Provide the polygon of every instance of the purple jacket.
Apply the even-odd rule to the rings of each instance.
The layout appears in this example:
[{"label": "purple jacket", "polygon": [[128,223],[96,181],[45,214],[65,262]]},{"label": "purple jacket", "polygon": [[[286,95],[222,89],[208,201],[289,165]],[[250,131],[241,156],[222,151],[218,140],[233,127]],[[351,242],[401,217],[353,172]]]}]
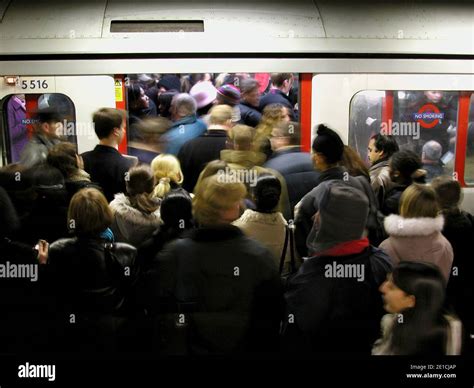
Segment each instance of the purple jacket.
[{"label": "purple jacket", "polygon": [[28,142],[27,131],[26,125],[22,122],[26,117],[26,110],[19,99],[14,95],[9,101],[7,105],[8,119],[8,123],[11,146],[12,162],[16,162],[20,159],[20,155],[23,149]]}]

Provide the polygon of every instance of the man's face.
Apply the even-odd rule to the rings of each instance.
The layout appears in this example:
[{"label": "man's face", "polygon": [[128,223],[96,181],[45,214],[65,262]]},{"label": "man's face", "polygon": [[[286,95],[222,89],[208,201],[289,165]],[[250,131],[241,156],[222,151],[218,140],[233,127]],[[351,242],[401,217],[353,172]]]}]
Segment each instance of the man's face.
[{"label": "man's face", "polygon": [[49,137],[54,137],[59,136],[60,132],[62,128],[62,123],[60,122],[56,122],[52,121],[54,122],[46,122],[41,124],[41,129],[44,134]]},{"label": "man's face", "polygon": [[258,88],[255,89],[247,93],[245,93],[243,94],[243,98],[246,102],[255,107],[257,107],[259,106],[260,98],[260,93],[258,89]]},{"label": "man's face", "polygon": [[368,150],[368,158],[370,162],[372,165],[382,158],[383,156],[383,151],[378,151],[376,148],[374,139],[372,139],[369,141]]},{"label": "man's face", "polygon": [[441,101],[443,96],[443,92],[441,91],[425,91],[425,93],[424,93],[427,99],[431,102],[436,104],[440,102]]}]

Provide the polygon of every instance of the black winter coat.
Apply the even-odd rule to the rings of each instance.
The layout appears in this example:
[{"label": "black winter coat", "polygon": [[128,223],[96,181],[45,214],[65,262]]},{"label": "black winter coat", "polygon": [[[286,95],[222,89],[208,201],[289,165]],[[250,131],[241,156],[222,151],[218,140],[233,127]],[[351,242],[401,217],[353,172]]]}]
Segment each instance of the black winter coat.
[{"label": "black winter coat", "polygon": [[259,111],[263,112],[265,107],[271,104],[280,104],[288,108],[289,114],[291,121],[296,121],[296,116],[294,111],[293,106],[288,97],[283,92],[278,89],[270,89],[270,91],[260,99]]},{"label": "black winter coat", "polygon": [[243,101],[239,104],[240,114],[240,119],[239,123],[255,128],[260,122],[262,115],[257,108]]}]

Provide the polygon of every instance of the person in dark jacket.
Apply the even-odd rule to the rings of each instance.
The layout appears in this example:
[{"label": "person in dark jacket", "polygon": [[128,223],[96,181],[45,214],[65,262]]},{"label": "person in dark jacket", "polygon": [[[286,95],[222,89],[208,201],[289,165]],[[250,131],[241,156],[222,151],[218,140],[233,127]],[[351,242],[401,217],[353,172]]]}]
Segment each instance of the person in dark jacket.
[{"label": "person in dark jacket", "polygon": [[407,187],[414,183],[425,183],[426,171],[422,169],[421,159],[413,151],[407,150],[402,150],[393,154],[389,162],[389,169],[390,179],[394,184],[391,190],[387,192],[385,199],[380,208],[382,213],[387,216],[391,214],[399,214],[399,205],[401,196]]},{"label": "person in dark jacket", "polygon": [[293,106],[289,99],[288,95],[292,87],[293,82],[294,78],[292,73],[273,73],[271,76],[271,83],[272,85],[270,91],[260,99],[259,111],[262,112],[267,105],[274,104],[280,104],[287,108],[292,121],[296,121],[296,117]]},{"label": "person in dark jacket", "polygon": [[[281,290],[280,279],[270,252],[258,243],[248,238],[236,227],[229,224],[239,217],[241,203],[246,194],[245,186],[241,182],[233,183],[232,176],[219,174],[205,178],[193,200],[195,218],[199,226],[189,237],[177,240],[167,246],[156,258],[152,269],[147,275],[149,302],[148,311],[161,315],[162,323],[168,315],[172,324],[166,329],[161,329],[165,341],[160,343],[162,351],[166,353],[208,355],[261,351],[270,352],[275,349],[278,339],[281,309]],[[179,346],[176,337],[182,337]]]},{"label": "person in dark jacket", "polygon": [[365,235],[365,227],[369,210],[369,202],[365,194],[359,190],[338,180],[333,180],[326,185],[318,198],[318,210],[314,221],[319,227],[312,230],[308,243],[312,256],[307,259],[294,277],[290,278],[285,296],[286,310],[283,332],[284,346],[286,350],[300,354],[315,353],[352,354],[369,355],[373,343],[377,339],[380,319],[383,313],[382,302],[377,290],[393,267],[390,258],[381,250],[370,245]]},{"label": "person in dark jacket", "polygon": [[448,303],[451,304],[463,323],[467,332],[473,335],[474,331],[474,313],[472,307],[472,302],[474,299],[474,288],[473,284],[474,268],[474,262],[472,259],[471,247],[474,240],[474,217],[469,213],[460,209],[459,206],[462,194],[460,183],[448,176],[442,176],[434,179],[431,184],[436,192],[441,211],[445,221],[442,233],[450,243],[453,249],[454,256],[451,273],[447,287],[447,295]]},{"label": "person in dark jacket", "polygon": [[75,194],[70,203],[68,214],[68,223],[75,235],[75,238],[61,239],[50,245],[48,267],[50,286],[57,307],[59,349],[86,352],[117,351],[123,344],[119,339],[124,335],[127,319],[133,310],[130,300],[137,277],[136,258],[136,249],[128,244],[113,242],[113,235],[109,228],[113,219],[113,215],[103,194],[92,188],[86,188]]},{"label": "person in dark jacket", "polygon": [[247,78],[242,81],[240,85],[241,94],[241,98],[239,106],[240,112],[240,119],[239,123],[242,124],[253,127],[257,127],[262,117],[262,113],[258,110],[260,99],[260,90],[259,92],[260,85],[257,80],[251,78]]},{"label": "person in dark jacket", "polygon": [[302,152],[299,146],[299,137],[300,131],[299,124],[295,122],[280,122],[273,128],[270,140],[273,152],[272,157],[264,165],[264,167],[278,171],[286,181],[287,186],[291,212],[300,200],[317,185],[320,174],[314,169],[310,153]]},{"label": "person in dark jacket", "polygon": [[183,173],[183,188],[189,192],[192,192],[201,172],[207,163],[220,157],[220,152],[226,148],[226,144],[228,133],[232,125],[232,117],[233,111],[231,107],[227,105],[216,105],[210,110],[209,125],[207,131],[202,135],[185,143],[179,152],[178,157]]},{"label": "person in dark jacket", "polygon": [[89,173],[92,181],[98,183],[103,190],[105,196],[110,203],[114,198],[114,194],[118,193],[125,192],[125,175],[134,164],[133,160],[123,157],[118,150],[118,146],[125,135],[125,117],[123,112],[119,110],[111,108],[103,108],[94,113],[93,118],[95,131],[99,139],[99,144],[91,151],[83,153],[82,156],[84,163],[84,170]]},{"label": "person in dark jacket", "polygon": [[377,201],[368,181],[365,177],[352,177],[346,169],[338,165],[342,159],[344,149],[344,145],[341,139],[337,133],[331,129],[322,124],[318,126],[317,135],[312,144],[313,154],[312,158],[316,169],[320,172],[319,181],[316,187],[304,196],[300,202],[295,206],[295,240],[297,251],[301,257],[308,256],[307,240],[314,223],[314,216],[318,210],[318,203],[317,199],[325,189],[323,188],[330,180],[339,180],[362,191],[366,195],[369,200],[370,211],[367,220],[367,226],[372,245],[377,246],[382,240],[380,235],[382,226],[377,224],[377,218],[378,206]]}]

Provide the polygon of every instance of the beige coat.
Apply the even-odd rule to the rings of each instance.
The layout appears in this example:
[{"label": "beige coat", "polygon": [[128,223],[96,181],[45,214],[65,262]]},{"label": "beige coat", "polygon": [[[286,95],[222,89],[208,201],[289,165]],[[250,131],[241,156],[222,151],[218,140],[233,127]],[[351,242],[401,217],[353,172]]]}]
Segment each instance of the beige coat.
[{"label": "beige coat", "polygon": [[[278,269],[285,240],[286,221],[280,212],[268,213],[261,213],[247,208],[240,218],[233,222],[233,224],[241,229],[245,235],[258,241],[268,249],[272,254],[275,263]],[[286,273],[289,269],[289,264],[291,259],[290,252],[290,245],[288,244],[283,272]]]},{"label": "beige coat", "polygon": [[385,218],[384,223],[385,229],[390,237],[382,242],[380,246],[392,259],[395,265],[402,260],[413,261],[422,261],[429,262],[438,266],[447,282],[449,278],[453,260],[453,251],[450,243],[441,233],[444,223],[444,219],[441,215],[435,218],[404,218],[398,215],[392,214]]}]

